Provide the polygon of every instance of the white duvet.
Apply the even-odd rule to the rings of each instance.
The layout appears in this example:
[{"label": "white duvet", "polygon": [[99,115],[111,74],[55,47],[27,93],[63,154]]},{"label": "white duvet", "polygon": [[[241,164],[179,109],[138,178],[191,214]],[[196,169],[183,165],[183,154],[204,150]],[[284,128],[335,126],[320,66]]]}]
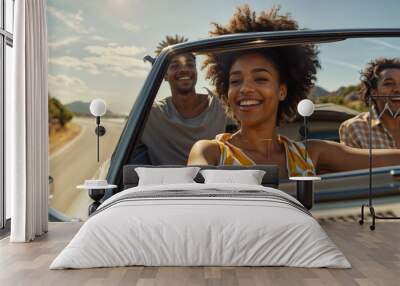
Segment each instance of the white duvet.
[{"label": "white duvet", "polygon": [[[96,214],[89,218],[72,240],[51,264],[49,269],[105,267],[136,265],[157,266],[279,266],[351,268],[350,264],[341,252],[330,239],[315,219],[296,205],[300,203],[290,196],[276,189],[251,185],[215,184],[193,184],[137,187],[126,190],[112,197],[103,203]],[[179,196],[185,192],[203,194],[221,192],[240,192],[240,198],[234,195],[222,196]],[[158,192],[162,194],[175,190],[178,195],[170,197],[143,197],[135,198],[135,196]],[[267,198],[251,196],[253,190],[265,192]]]}]

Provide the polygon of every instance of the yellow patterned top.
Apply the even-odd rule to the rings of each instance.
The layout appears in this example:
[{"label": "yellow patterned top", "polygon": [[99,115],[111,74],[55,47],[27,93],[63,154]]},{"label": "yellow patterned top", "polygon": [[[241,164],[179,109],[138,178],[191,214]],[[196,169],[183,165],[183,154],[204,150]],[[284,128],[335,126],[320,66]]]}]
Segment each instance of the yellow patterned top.
[{"label": "yellow patterned top", "polygon": [[[291,141],[286,137],[278,134],[278,142],[283,144],[286,152],[286,166],[289,177],[296,176],[315,176],[315,168],[309,155],[307,153],[307,161],[304,159],[306,150],[304,144],[300,142]],[[256,163],[250,158],[239,148],[228,142],[228,141],[233,135],[229,133],[224,133],[216,136],[216,142],[218,143],[220,150],[220,156],[219,165],[256,165]]]}]

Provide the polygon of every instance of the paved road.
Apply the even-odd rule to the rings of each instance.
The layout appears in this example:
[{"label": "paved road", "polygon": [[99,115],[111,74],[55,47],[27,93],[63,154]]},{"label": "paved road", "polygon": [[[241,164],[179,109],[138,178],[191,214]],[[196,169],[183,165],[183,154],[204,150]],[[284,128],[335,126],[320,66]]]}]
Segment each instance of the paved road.
[{"label": "paved road", "polygon": [[100,138],[100,163],[97,162],[96,151],[95,118],[74,118],[73,121],[82,127],[81,133],[74,139],[61,149],[57,151],[50,156],[50,174],[54,179],[52,189],[54,190],[53,197],[49,202],[50,206],[72,218],[84,218],[87,214],[87,208],[91,201],[84,190],[75,189],[77,185],[83,184],[85,179],[91,179],[104,161],[110,158],[118,141],[124,125],[124,122],[119,122],[109,119],[110,120],[103,119],[102,124],[106,129],[106,134]]}]

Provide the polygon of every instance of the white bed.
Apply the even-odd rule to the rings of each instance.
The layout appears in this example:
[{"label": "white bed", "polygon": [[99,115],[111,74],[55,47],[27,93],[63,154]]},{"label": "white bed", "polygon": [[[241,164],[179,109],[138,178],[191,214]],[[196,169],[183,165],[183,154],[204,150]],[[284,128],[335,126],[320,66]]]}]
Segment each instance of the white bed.
[{"label": "white bed", "polygon": [[86,222],[68,245],[51,264],[50,269],[105,267],[136,265],[155,266],[277,266],[351,268],[350,264],[341,252],[330,239],[318,223],[298,201],[283,192],[273,188],[251,185],[225,184],[206,184],[192,183],[160,186],[141,186],[128,189],[112,197],[103,203],[95,214]]}]

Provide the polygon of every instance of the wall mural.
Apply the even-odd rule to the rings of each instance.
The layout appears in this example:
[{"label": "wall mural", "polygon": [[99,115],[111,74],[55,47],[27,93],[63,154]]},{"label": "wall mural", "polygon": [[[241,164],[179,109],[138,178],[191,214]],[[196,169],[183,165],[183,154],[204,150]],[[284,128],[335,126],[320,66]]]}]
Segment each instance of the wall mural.
[{"label": "wall mural", "polygon": [[[239,155],[226,154],[224,163],[282,163],[280,188],[293,194],[295,183],[287,179],[292,175],[321,175],[323,180],[315,183],[317,202],[312,211],[320,219],[338,218],[352,220],[359,214],[359,207],[365,201],[368,188],[368,172],[364,170],[365,164],[354,164],[356,172],[341,168],[335,157],[319,159],[331,163],[327,165],[316,163],[316,155],[312,154],[318,144],[309,143],[310,155],[303,163],[286,163],[287,149],[280,162],[275,152],[274,139],[260,136],[258,143],[240,134],[251,113],[260,106],[265,109],[263,114],[274,114],[273,104],[280,104],[291,91],[298,100],[307,97],[315,104],[306,129],[302,117],[296,115],[296,104],[291,105],[293,111],[273,116],[282,119],[276,131],[291,142],[303,141],[307,132],[307,139],[335,141],[356,148],[366,150],[370,139],[366,136],[368,109],[364,94],[373,94],[373,110],[380,125],[375,121],[376,137],[372,139],[373,148],[396,150],[400,145],[399,125],[400,121],[400,89],[399,38],[363,38],[316,45],[313,53],[298,54],[303,60],[289,72],[298,76],[297,90],[279,86],[276,94],[283,98],[275,101],[258,95],[253,85],[244,87],[246,69],[251,63],[264,60],[256,57],[234,60],[229,72],[236,68],[236,78],[230,74],[225,86],[214,86],[210,80],[219,78],[209,70],[210,60],[206,55],[182,54],[171,59],[137,148],[139,156],[130,159],[132,163],[145,163],[157,165],[201,163],[203,158],[191,149],[194,143],[202,139],[210,140],[219,134],[219,141],[234,145],[241,150]],[[51,190],[49,200],[49,213],[52,220],[83,219],[87,218],[87,208],[92,202],[85,191],[75,189],[86,180],[105,177],[110,163],[110,158],[116,147],[129,114],[152,64],[142,59],[146,56],[156,57],[164,46],[209,37],[208,33],[214,29],[214,35],[239,32],[232,26],[224,32],[213,27],[210,22],[226,24],[237,6],[232,3],[194,3],[188,6],[185,1],[79,1],[68,1],[48,1],[49,59],[49,125]],[[300,28],[319,29],[365,27],[396,27],[398,19],[394,15],[383,18],[375,15],[367,21],[348,16],[339,24],[329,11],[338,9],[337,5],[325,3],[326,7],[315,7],[319,13],[312,13],[304,7],[297,6],[296,1],[284,1],[278,14],[297,22]],[[399,162],[387,155],[379,166],[387,167],[387,172],[376,176],[381,197],[377,200],[378,210],[386,214],[400,214],[400,197],[397,193],[400,186],[390,172]],[[97,163],[96,121],[89,111],[90,101],[100,98],[106,102],[107,111],[100,121],[107,131],[100,139],[100,155]],[[267,9],[265,1],[249,1],[250,7],[256,11]],[[260,75],[253,80],[254,85],[275,82]],[[340,13],[350,14],[358,9],[355,3]],[[269,67],[276,67],[280,56],[271,56]],[[373,7],[369,7],[365,13],[373,13]],[[231,114],[223,113],[228,105]],[[240,136],[226,135],[238,131]],[[288,61],[293,65],[299,58]],[[227,57],[223,66],[229,66]],[[320,67],[311,61],[319,61]],[[307,67],[307,56],[311,63]],[[208,59],[209,64],[202,68]],[[304,96],[299,95],[306,89]]]}]

